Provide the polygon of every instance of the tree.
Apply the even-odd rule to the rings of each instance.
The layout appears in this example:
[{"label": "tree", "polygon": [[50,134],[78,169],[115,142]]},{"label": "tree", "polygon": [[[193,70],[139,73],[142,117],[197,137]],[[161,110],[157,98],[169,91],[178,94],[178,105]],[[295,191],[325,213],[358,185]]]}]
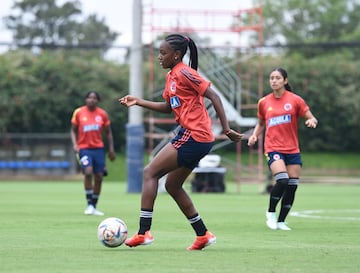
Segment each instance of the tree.
[{"label": "tree", "polygon": [[62,5],[58,5],[56,0],[23,0],[14,2],[12,9],[14,13],[4,18],[5,25],[9,30],[13,31],[13,37],[17,46],[30,48],[37,46],[43,49],[56,47],[60,46],[65,47],[90,47],[99,48],[104,51],[108,49],[118,36],[118,33],[111,31],[102,19],[93,14],[81,22],[82,16],[80,1],[70,1],[66,2]]},{"label": "tree", "polygon": [[125,134],[124,125],[127,119],[128,112],[119,105],[117,99],[125,95],[128,88],[129,65],[120,65],[99,58],[95,56],[84,55],[78,52],[70,57],[69,52],[60,49],[55,52],[45,51],[36,56],[27,50],[16,50],[0,55],[0,88],[2,95],[0,102],[0,133],[59,133],[70,132],[70,120],[72,112],[75,108],[84,104],[84,96],[88,91],[95,90],[99,92],[101,96],[100,106],[105,108],[108,112],[112,122],[112,127],[114,135],[121,140],[117,143],[117,148],[124,143]]},{"label": "tree", "polygon": [[[295,47],[297,52],[301,52],[310,57],[320,54],[331,54],[339,50],[338,45],[349,47],[359,47],[360,41],[360,0],[316,0],[308,1],[286,0],[279,0],[275,1],[269,0],[263,0],[264,20],[264,35],[265,43],[269,45],[283,44],[288,46]],[[359,49],[350,51],[354,54],[359,54]],[[310,44],[311,48],[302,46],[305,44]],[[319,49],[314,51],[314,44]]]},{"label": "tree", "polygon": [[268,0],[262,0],[264,15],[264,39],[266,45],[284,45],[284,51],[276,51],[262,60],[264,64],[264,83],[268,82],[268,73],[276,67],[283,67],[288,70],[290,76],[289,80],[296,93],[304,97],[320,121],[317,130],[308,130],[303,126],[298,127],[303,149],[309,151],[359,151],[360,147],[357,140],[359,133],[358,121],[360,117],[360,103],[358,74],[360,63],[357,57],[360,53],[360,0],[313,0],[309,1],[281,0],[274,1]]}]

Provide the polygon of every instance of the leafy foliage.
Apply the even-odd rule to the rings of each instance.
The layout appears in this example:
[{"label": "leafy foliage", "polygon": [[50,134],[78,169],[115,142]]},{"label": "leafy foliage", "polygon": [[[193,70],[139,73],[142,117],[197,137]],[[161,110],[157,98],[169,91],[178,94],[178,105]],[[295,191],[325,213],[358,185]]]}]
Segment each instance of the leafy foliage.
[{"label": "leafy foliage", "polygon": [[[358,123],[360,119],[360,83],[359,79],[360,63],[357,57],[360,48],[332,46],[332,41],[359,41],[360,37],[359,25],[360,5],[359,0],[326,0],[304,1],[282,0],[274,1],[264,0],[264,35],[266,44],[287,43],[288,47],[282,51],[275,51],[268,55],[248,56],[241,66],[233,68],[250,84],[242,87],[246,94],[243,101],[254,105],[258,99],[259,81],[264,83],[264,94],[271,92],[268,84],[268,74],[276,67],[283,67],[289,72],[289,81],[295,91],[305,99],[319,120],[319,126],[315,131],[305,127],[302,120],[299,129],[300,144],[303,151],[360,151],[360,144],[358,137],[360,130]],[[109,112],[115,137],[120,140],[116,144],[117,148],[122,147],[125,142],[125,134],[124,125],[127,120],[127,110],[119,106],[117,99],[127,93],[129,74],[128,64],[118,64],[103,60],[97,51],[74,49],[70,50],[44,50],[37,54],[24,50],[11,51],[0,56],[0,88],[2,96],[0,103],[0,132],[67,132],[70,127],[69,121],[74,108],[84,104],[84,96],[88,90],[98,90],[102,97],[101,106]],[[24,0],[13,3],[17,14],[6,17],[7,27],[13,31],[15,40],[18,45],[37,43],[50,45],[55,44],[75,46],[101,42],[104,51],[116,37],[105,24],[103,20],[94,15],[89,16],[84,22],[79,22],[81,11],[79,1],[71,1],[58,6],[55,0]],[[165,71],[148,58],[151,54],[144,49],[144,86],[149,86],[143,96],[147,98],[161,99],[161,92],[164,82]],[[244,116],[254,116],[257,109],[247,109]],[[315,46],[294,48],[290,45],[305,44]],[[318,43],[324,43],[328,48],[321,47]]]},{"label": "leafy foliage", "polygon": [[[284,67],[288,72],[289,82],[295,92],[304,98],[314,114],[320,120],[318,126],[315,130],[307,128],[304,124],[304,120],[301,120],[299,128],[299,136],[302,149],[308,151],[360,151],[360,144],[357,140],[360,130],[358,123],[360,116],[360,94],[358,91],[360,87],[359,77],[360,65],[360,61],[350,61],[344,58],[344,54],[333,55],[331,59],[326,56],[320,56],[310,60],[303,57],[299,54],[294,53],[285,57],[281,55],[274,57],[272,56],[262,57],[264,74],[263,78],[264,86],[264,95],[272,92],[269,85],[268,75],[275,67]],[[259,61],[258,56],[247,63],[246,69],[250,71],[251,77],[255,78]],[[251,87],[252,90],[257,90],[258,87],[256,82],[252,80]]]},{"label": "leafy foliage", "polygon": [[[357,57],[360,52],[359,48],[360,34],[360,0],[333,0],[329,1],[325,0],[303,1],[284,0],[274,1],[264,0],[263,4],[264,12],[264,31],[266,44],[276,44],[281,43],[287,45],[287,49],[268,62],[264,71],[268,71],[277,66],[281,66],[287,69],[289,73],[289,80],[294,88],[308,103],[319,120],[319,127],[315,130],[310,130],[300,125],[299,133],[302,145],[306,150],[339,151],[360,151],[360,145],[357,139],[359,132],[358,121],[360,117],[359,73],[360,63]],[[272,63],[274,67],[268,67]]]},{"label": "leafy foliage", "polygon": [[105,24],[104,19],[99,18],[95,15],[91,15],[82,22],[80,1],[68,1],[61,5],[57,5],[57,0],[23,0],[15,2],[12,8],[14,13],[4,18],[7,28],[13,32],[13,37],[19,47],[30,47],[37,46],[41,48],[50,48],[60,46],[83,46],[99,48],[103,50],[107,50],[117,37],[117,33],[110,30],[108,26]]},{"label": "leafy foliage", "polygon": [[[264,20],[264,38],[267,44],[285,44],[294,46],[297,50],[309,57],[313,57],[319,54],[325,49],[332,52],[338,52],[339,48],[332,46],[332,43],[345,43],[355,41],[359,42],[360,36],[360,0],[315,0],[311,1],[279,0],[277,1],[263,0]],[[300,47],[305,44],[315,44],[320,46],[316,48],[312,47]],[[353,54],[359,54],[358,48]]]},{"label": "leafy foliage", "polygon": [[0,56],[0,87],[2,91],[1,110],[1,132],[7,132],[38,133],[47,132],[67,132],[70,128],[70,120],[72,112],[75,108],[85,103],[84,96],[89,90],[98,90],[102,98],[100,105],[108,111],[113,123],[112,129],[117,138],[123,136],[124,132],[123,128],[127,117],[127,111],[118,104],[117,99],[126,93],[128,82],[129,70],[127,65],[121,65],[102,60],[85,52],[81,54],[77,52],[73,53],[67,51],[45,52],[37,56],[25,51],[14,51]]}]

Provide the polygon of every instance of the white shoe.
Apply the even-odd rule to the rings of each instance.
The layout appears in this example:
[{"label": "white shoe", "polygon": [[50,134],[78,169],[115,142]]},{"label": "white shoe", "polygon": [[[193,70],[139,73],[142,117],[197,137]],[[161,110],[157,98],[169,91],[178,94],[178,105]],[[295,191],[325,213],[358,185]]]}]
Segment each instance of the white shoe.
[{"label": "white shoe", "polygon": [[281,230],[285,230],[288,231],[292,229],[288,227],[285,222],[278,222],[277,225],[277,229]]},{"label": "white shoe", "polygon": [[95,210],[94,206],[92,205],[88,205],[85,210],[84,213],[86,215],[93,215],[93,214]]},{"label": "white shoe", "polygon": [[92,214],[98,216],[104,216],[104,213],[103,212],[98,210],[95,208],[94,209]]},{"label": "white shoe", "polygon": [[267,220],[266,223],[269,228],[274,230],[278,228],[277,218],[276,217],[276,213],[274,212],[268,212],[267,210],[266,215]]}]

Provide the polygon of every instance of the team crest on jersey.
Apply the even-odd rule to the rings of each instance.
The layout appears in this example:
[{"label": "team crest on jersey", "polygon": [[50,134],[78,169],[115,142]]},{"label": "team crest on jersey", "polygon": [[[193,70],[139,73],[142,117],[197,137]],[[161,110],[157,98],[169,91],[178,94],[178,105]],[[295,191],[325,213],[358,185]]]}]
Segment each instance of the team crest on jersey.
[{"label": "team crest on jersey", "polygon": [[87,155],[86,155],[82,157],[81,158],[80,160],[82,165],[85,166],[89,165],[89,159]]},{"label": "team crest on jersey", "polygon": [[101,122],[102,121],[102,117],[98,115],[95,117],[95,121],[97,122]]},{"label": "team crest on jersey", "polygon": [[284,106],[284,108],[286,111],[290,111],[292,109],[292,105],[290,103],[286,103]]},{"label": "team crest on jersey", "polygon": [[275,154],[274,153],[273,158],[275,161],[280,159],[280,155],[279,154]]},{"label": "team crest on jersey", "polygon": [[170,84],[170,91],[174,93],[175,93],[176,89],[176,82],[174,81],[173,80]]},{"label": "team crest on jersey", "polygon": [[179,98],[176,96],[172,97],[170,99],[170,104],[173,109],[181,106],[181,104]]}]

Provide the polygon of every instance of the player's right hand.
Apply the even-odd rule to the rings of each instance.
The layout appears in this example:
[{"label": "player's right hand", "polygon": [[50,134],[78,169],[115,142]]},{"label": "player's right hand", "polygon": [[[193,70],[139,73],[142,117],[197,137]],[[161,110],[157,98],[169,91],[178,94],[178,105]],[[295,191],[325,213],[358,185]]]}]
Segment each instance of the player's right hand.
[{"label": "player's right hand", "polygon": [[137,104],[137,98],[134,97],[130,95],[127,95],[123,97],[119,99],[118,98],[119,103],[125,106],[129,107]]}]

